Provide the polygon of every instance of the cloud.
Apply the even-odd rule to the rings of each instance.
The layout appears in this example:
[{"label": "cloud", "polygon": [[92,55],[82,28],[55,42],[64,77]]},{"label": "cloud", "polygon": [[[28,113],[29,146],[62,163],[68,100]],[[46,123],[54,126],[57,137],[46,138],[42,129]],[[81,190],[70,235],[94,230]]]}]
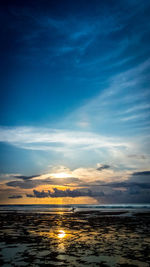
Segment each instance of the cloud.
[{"label": "cloud", "polygon": [[83,197],[90,197],[96,199],[100,204],[102,200],[102,202],[105,203],[148,203],[150,202],[150,196],[149,198],[150,190],[150,186],[148,187],[142,185],[136,184],[118,183],[114,184],[107,184],[106,187],[103,184],[99,189],[97,186],[89,188],[90,189],[84,188],[76,189],[72,190],[68,189],[62,190],[57,188],[53,188],[53,191],[46,191],[42,190],[42,191],[33,190],[33,194],[26,194],[26,197],[31,198],[64,198],[68,197],[72,198]]},{"label": "cloud", "polygon": [[134,172],[132,175],[137,176],[141,175],[139,176],[143,175],[142,176],[144,175],[145,176],[150,176],[150,171],[142,171],[138,172]]},{"label": "cloud", "polygon": [[50,186],[53,185],[61,186],[78,187],[85,187],[83,186],[89,187],[90,185],[97,184],[101,183],[102,184],[107,182],[118,181],[122,180],[122,175],[124,175],[123,179],[126,179],[127,173],[116,170],[116,171],[109,168],[107,167],[110,165],[102,164],[97,164],[97,166],[101,168],[98,171],[95,167],[87,168],[76,168],[71,170],[71,169],[64,166],[57,165],[55,166],[50,166],[51,170],[50,172],[39,175],[34,175],[26,176],[18,174],[11,176],[9,181],[5,182],[5,178],[4,181],[6,186],[11,187],[18,187],[24,189],[30,189],[35,188],[39,186],[46,185]]},{"label": "cloud", "polygon": [[13,196],[9,196],[8,198],[13,199],[18,199],[22,198],[22,195],[11,195]]},{"label": "cloud", "polygon": [[40,179],[33,179],[35,180],[26,179],[22,181],[11,181],[6,183],[7,186],[12,187],[18,187],[24,189],[31,189],[37,187],[41,185],[65,185],[63,186],[74,184],[80,184],[80,179],[75,177],[72,177],[68,178],[60,178],[52,179],[54,178]]},{"label": "cloud", "polygon": [[106,164],[103,164],[96,169],[99,171],[101,171],[105,169],[109,169],[110,167],[110,166]]},{"label": "cloud", "polygon": [[118,188],[135,188],[137,187],[145,189],[150,189],[150,183],[134,182],[133,183],[130,179],[129,181],[123,182],[117,182],[111,183],[101,184],[99,185],[105,187]]},{"label": "cloud", "polygon": [[33,195],[29,194],[25,195],[28,197],[44,198],[47,197],[55,198],[62,197],[69,197],[73,198],[78,197],[83,197],[87,196],[92,197],[104,196],[104,193],[99,191],[100,192],[94,192],[88,189],[81,189],[69,190],[71,189],[62,190],[55,188],[53,188],[53,192],[49,191],[45,192],[44,190],[42,191],[33,190]]},{"label": "cloud", "polygon": [[150,112],[145,112],[147,113],[143,112],[145,113],[135,114],[131,116],[121,118],[122,121],[127,121],[140,119],[144,119],[148,117],[150,117]]},{"label": "cloud", "polygon": [[[114,73],[111,77],[108,78],[107,86],[104,86],[100,93],[88,101],[82,106],[73,112],[68,117],[68,125],[73,121],[78,125],[83,121],[87,121],[91,129],[97,129],[101,132],[103,132],[114,136],[119,133],[124,136],[127,136],[126,133],[133,131],[130,135],[131,137],[135,131],[137,136],[137,126],[142,129],[143,127],[143,121],[148,122],[149,117],[150,113],[148,109],[150,108],[149,101],[149,89],[142,85],[149,79],[147,73],[145,76],[144,72],[149,73],[150,61],[149,58],[132,67],[129,63],[128,68],[119,72]],[[140,107],[137,114],[136,106]]]},{"label": "cloud", "polygon": [[[83,197],[90,197],[96,199],[100,204],[101,202],[105,203],[109,202],[114,203],[120,202],[121,203],[144,203],[150,201],[150,171],[146,170],[134,172],[126,174],[126,177],[122,177],[116,178],[118,171],[108,170],[110,165],[105,164],[97,165],[103,168],[98,171],[93,168],[86,169],[82,168],[76,169],[72,171],[64,166],[57,167],[52,169],[53,173],[41,175],[38,179],[34,177],[30,179],[22,179],[22,181],[17,180],[8,182],[6,185],[10,187],[18,187],[22,189],[33,189],[33,193],[28,192],[28,190],[23,191],[26,195],[27,198],[64,198],[68,197],[72,198]],[[59,173],[61,174],[65,172],[66,169],[66,173],[74,174],[78,174],[78,177],[56,178],[49,178],[49,176],[57,174],[59,177]],[[35,188],[41,185],[47,185],[47,190],[36,190]],[[94,175],[99,175],[100,179],[94,180]],[[70,187],[61,189],[58,188],[59,185]],[[53,190],[48,190],[48,186],[56,186],[51,189]],[[103,175],[108,175],[107,180]],[[16,198],[13,196],[9,198]],[[86,178],[90,175],[90,178]],[[72,188],[77,187],[74,189]],[[145,179],[142,178],[145,177]]]},{"label": "cloud", "polygon": [[139,187],[137,186],[133,186],[135,187],[129,187],[127,192],[129,193],[127,194],[133,195],[137,195],[141,193],[139,192],[141,192]]},{"label": "cloud", "polygon": [[[91,158],[95,158],[95,160],[97,155],[102,162],[107,161],[108,158],[111,157],[111,161],[119,159],[125,158],[124,153],[126,150],[129,153],[135,149],[136,145],[135,139],[134,142],[128,138],[126,138],[115,136],[107,136],[104,134],[97,133],[90,131],[69,130],[61,129],[54,129],[38,127],[0,127],[0,142],[6,143],[22,149],[34,151],[39,151],[40,154],[43,151],[49,153],[53,153],[54,158],[59,153],[64,159],[68,159],[69,161],[76,160],[80,165],[81,160],[85,162]],[[89,154],[86,152],[90,152]]]},{"label": "cloud", "polygon": [[42,191],[33,190],[33,194],[26,194],[26,197],[31,198],[64,198],[68,197],[72,198],[85,197],[90,197],[95,199],[100,203],[149,203],[150,201],[150,186],[148,187],[139,184],[121,183],[115,183],[113,184],[101,185],[101,187],[97,187],[97,186],[87,189],[86,187],[73,190],[68,189],[62,190],[57,188],[53,188],[53,191],[46,191],[42,190]]},{"label": "cloud", "polygon": [[28,176],[18,175],[14,175],[14,178],[16,178],[24,180],[31,180],[33,178],[42,176],[39,174],[37,175]]},{"label": "cloud", "polygon": [[30,198],[34,198],[35,196],[32,194],[26,194],[26,197]]},{"label": "cloud", "polygon": [[97,134],[93,132],[81,131],[74,131],[55,129],[44,128],[28,127],[0,127],[0,142],[4,142],[9,143],[18,147],[32,150],[36,149],[43,150],[57,150],[57,148],[63,149],[65,149],[64,145],[70,148],[76,147],[80,149],[96,148],[107,147],[105,148],[112,147],[126,147],[130,146],[130,144],[120,139],[122,138],[116,138],[104,136]]},{"label": "cloud", "polygon": [[146,184],[150,184],[150,171],[140,171],[136,172],[133,172],[130,178],[130,182],[136,182],[140,184],[144,183]]},{"label": "cloud", "polygon": [[132,113],[133,111],[137,111],[136,112],[140,110],[147,110],[148,109],[149,111],[150,107],[150,104],[147,104],[145,101],[145,103],[133,106],[130,108],[124,111],[125,114],[130,113]]}]

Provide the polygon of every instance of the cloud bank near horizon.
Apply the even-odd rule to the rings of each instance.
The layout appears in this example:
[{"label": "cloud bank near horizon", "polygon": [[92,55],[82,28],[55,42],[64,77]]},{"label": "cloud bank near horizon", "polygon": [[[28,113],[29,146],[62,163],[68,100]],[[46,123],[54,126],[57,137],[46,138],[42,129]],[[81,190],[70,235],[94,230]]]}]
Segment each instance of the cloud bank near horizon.
[{"label": "cloud bank near horizon", "polygon": [[[46,176],[50,176],[50,174],[46,174],[36,177],[36,175],[25,179],[21,176],[19,176],[20,181],[18,180],[11,181],[6,183],[7,188],[16,188],[16,193],[19,188],[19,193],[25,189],[25,193],[24,197],[33,199],[34,198],[70,198],[89,197],[92,199],[96,199],[98,203],[107,203],[108,200],[113,200],[116,204],[119,200],[125,203],[129,203],[130,201],[134,203],[144,201],[142,203],[149,202],[150,188],[150,171],[132,172],[125,177],[119,177],[116,179],[117,172],[114,173],[114,176],[110,176],[113,174],[109,172],[109,179],[107,178],[108,172],[107,168],[103,168],[100,172],[96,168],[95,172],[99,173],[103,172],[101,179],[90,179],[87,182],[87,177],[83,177],[81,178],[77,177],[57,178],[43,178]],[[45,186],[43,185],[50,186],[51,190],[39,190],[35,189],[36,187]],[[24,196],[16,194],[8,196],[9,199],[18,199]],[[92,172],[92,176],[94,173],[94,169],[89,171]]]}]

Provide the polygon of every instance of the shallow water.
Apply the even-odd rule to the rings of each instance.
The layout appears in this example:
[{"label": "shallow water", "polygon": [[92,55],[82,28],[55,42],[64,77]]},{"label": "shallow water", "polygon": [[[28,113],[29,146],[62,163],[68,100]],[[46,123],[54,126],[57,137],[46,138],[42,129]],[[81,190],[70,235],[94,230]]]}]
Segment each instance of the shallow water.
[{"label": "shallow water", "polygon": [[134,216],[120,216],[120,211],[117,216],[109,213],[104,215],[97,212],[78,212],[76,213],[47,214],[19,213],[1,213],[0,216],[1,221],[0,226],[0,265],[3,266],[85,266],[131,266],[148,267],[150,263],[150,258],[149,254],[150,248],[150,239],[149,235],[150,217],[150,213],[138,214],[134,213]]}]

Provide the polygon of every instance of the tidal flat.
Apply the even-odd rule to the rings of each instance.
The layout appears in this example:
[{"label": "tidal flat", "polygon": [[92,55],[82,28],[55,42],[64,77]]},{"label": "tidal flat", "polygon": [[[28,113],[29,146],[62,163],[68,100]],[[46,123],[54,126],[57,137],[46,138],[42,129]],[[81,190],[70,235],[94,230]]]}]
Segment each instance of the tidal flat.
[{"label": "tidal flat", "polygon": [[62,266],[66,267],[81,266],[133,266],[146,267],[150,266],[150,236],[149,232],[150,226],[150,212],[135,212],[129,215],[128,212],[110,212],[88,211],[86,212],[74,212],[38,213],[4,212],[0,214],[0,266],[8,267],[9,266]]}]

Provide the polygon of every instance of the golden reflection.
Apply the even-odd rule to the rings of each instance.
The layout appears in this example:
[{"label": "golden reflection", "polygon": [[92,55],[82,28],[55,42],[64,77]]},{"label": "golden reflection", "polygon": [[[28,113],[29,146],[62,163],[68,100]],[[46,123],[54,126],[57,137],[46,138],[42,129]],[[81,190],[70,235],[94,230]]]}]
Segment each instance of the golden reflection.
[{"label": "golden reflection", "polygon": [[72,234],[67,232],[63,230],[58,230],[54,229],[56,230],[45,231],[41,231],[37,232],[32,230],[29,232],[34,235],[38,235],[48,238],[52,239],[56,241],[57,239],[62,241],[60,242],[63,243],[63,239],[65,238],[66,239],[71,238]]},{"label": "golden reflection", "polygon": [[59,230],[58,234],[58,238],[62,239],[62,237],[63,239],[66,235],[65,231],[61,230]]}]

